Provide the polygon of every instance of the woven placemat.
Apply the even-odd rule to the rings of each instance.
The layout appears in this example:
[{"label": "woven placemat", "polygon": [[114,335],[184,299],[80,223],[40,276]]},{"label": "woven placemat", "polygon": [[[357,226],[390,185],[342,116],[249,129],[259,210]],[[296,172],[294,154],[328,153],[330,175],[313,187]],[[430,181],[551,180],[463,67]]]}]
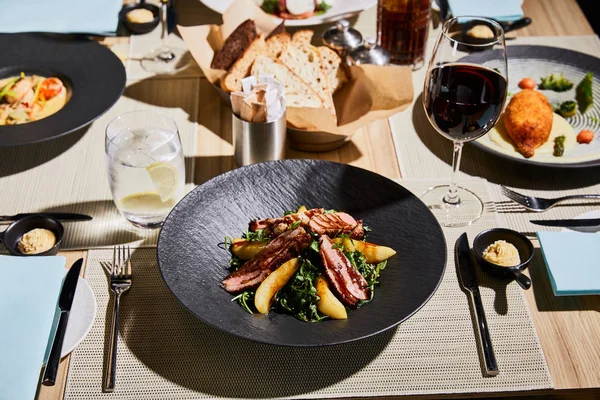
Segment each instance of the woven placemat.
[{"label": "woven placemat", "polygon": [[[367,339],[339,346],[316,348],[284,348],[248,342],[205,325],[180,306],[160,278],[154,249],[139,249],[134,252],[134,285],[122,300],[116,391],[111,394],[101,392],[102,375],[111,306],[107,280],[99,263],[112,257],[111,250],[93,250],[89,252],[85,277],[98,299],[98,312],[92,331],[71,356],[65,399],[166,399],[235,398],[318,398],[510,391],[552,388],[552,381],[534,327],[521,291],[515,283],[507,285],[480,275],[482,296],[501,373],[493,378],[483,378],[467,296],[459,289],[452,253],[448,257],[448,267],[442,283],[432,299],[417,313],[397,328]],[[466,230],[471,240],[478,231],[499,224],[489,207],[481,219]],[[467,186],[491,205],[485,181],[469,181]],[[418,195],[431,185],[430,181],[402,183]],[[445,229],[447,245],[451,251],[462,229]],[[518,337],[519,346],[513,345]]]},{"label": "woven placemat", "polygon": [[[158,231],[144,231],[132,227],[118,212],[112,200],[106,172],[104,149],[105,128],[112,119],[123,113],[135,110],[154,110],[166,113],[175,119],[178,126],[186,159],[186,182],[193,182],[196,129],[199,82],[194,80],[167,81],[163,80],[149,80],[129,85],[121,99],[109,111],[83,130],[51,141],[18,147],[0,148],[0,192],[4,194],[0,207],[0,215],[9,215],[25,212],[57,211],[82,213],[92,215],[93,221],[65,223],[64,249],[88,248],[98,246],[134,242],[146,244],[156,244]],[[172,90],[170,97],[162,95]]]}]

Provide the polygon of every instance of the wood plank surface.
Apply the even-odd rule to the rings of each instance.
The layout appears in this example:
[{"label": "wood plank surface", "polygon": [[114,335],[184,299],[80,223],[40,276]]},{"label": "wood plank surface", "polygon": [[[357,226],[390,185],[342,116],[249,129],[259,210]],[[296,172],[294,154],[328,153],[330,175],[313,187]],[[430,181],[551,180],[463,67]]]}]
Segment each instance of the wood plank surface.
[{"label": "wood plank surface", "polygon": [[[547,282],[540,276],[536,276],[533,289],[525,293],[557,391],[540,392],[546,399],[577,399],[588,400],[600,398],[600,373],[598,369],[600,358],[598,339],[600,335],[600,301],[597,296],[593,299],[558,299],[553,296]],[[195,183],[199,184],[217,175],[236,167],[233,158],[233,149],[231,133],[231,111],[218,96],[214,88],[204,78],[185,78],[197,80],[197,84],[189,85],[190,89],[198,87],[197,102],[198,143],[195,159]],[[350,142],[338,149],[322,153],[304,152],[289,147],[287,153],[287,158],[314,158],[346,163],[371,170],[390,178],[400,178],[400,171],[388,122],[384,120],[374,123],[355,133]],[[532,25],[509,34],[510,36],[555,35],[586,35],[594,33],[575,0],[525,0],[523,6],[524,14],[533,20]],[[207,8],[197,0],[178,0],[177,5],[180,23],[184,25],[203,23],[220,23],[220,16]],[[59,400],[63,398],[68,370],[69,356],[62,360],[56,387],[40,387],[38,400]],[[372,14],[352,20],[368,34],[374,34],[374,18]],[[85,256],[85,252],[64,252],[69,266],[78,257]],[[182,93],[164,92],[166,104],[173,104]],[[104,43],[127,43],[127,38],[107,38]],[[138,86],[137,98],[143,100],[143,86]],[[529,397],[530,393],[510,393],[514,395]],[[457,396],[433,396],[427,398],[449,398]],[[504,395],[499,393],[485,395],[495,397]],[[518,347],[518,337],[514,343]],[[478,395],[464,396],[474,398]],[[151,98],[156,94],[148,93]]]}]

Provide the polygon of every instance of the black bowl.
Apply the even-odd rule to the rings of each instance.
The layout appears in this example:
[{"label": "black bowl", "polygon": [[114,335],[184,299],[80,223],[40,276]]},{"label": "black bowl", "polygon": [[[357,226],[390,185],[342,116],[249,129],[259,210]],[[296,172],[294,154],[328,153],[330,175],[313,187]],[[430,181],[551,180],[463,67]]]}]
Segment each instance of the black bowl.
[{"label": "black bowl", "polygon": [[[519,232],[503,228],[494,228],[479,233],[475,238],[473,244],[473,249],[480,266],[485,271],[496,277],[502,277],[514,280],[524,289],[529,289],[531,285],[531,280],[525,275],[521,271],[527,268],[534,255],[534,250],[533,245],[529,239]],[[505,267],[490,262],[484,259],[482,255],[486,248],[497,240],[503,240],[514,245],[517,249],[521,260],[521,263],[513,267]]]},{"label": "black bowl", "polygon": [[[11,254],[18,256],[43,256],[56,255],[60,250],[64,233],[64,227],[57,219],[41,214],[37,215],[33,215],[22,218],[10,224],[6,230],[0,234],[0,240]],[[20,251],[18,247],[18,242],[24,234],[36,228],[40,228],[49,230],[53,232],[56,238],[56,242],[54,246],[48,250],[44,252],[36,254],[25,254]]]},{"label": "black bowl", "polygon": [[[160,10],[158,6],[152,4],[142,3],[137,4],[132,4],[124,5],[121,10],[119,15],[120,19],[128,31],[134,34],[145,34],[151,32],[159,24],[160,16]],[[147,23],[133,23],[127,19],[127,14],[131,11],[137,9],[145,9],[149,10],[153,13],[154,17],[152,21]]]}]

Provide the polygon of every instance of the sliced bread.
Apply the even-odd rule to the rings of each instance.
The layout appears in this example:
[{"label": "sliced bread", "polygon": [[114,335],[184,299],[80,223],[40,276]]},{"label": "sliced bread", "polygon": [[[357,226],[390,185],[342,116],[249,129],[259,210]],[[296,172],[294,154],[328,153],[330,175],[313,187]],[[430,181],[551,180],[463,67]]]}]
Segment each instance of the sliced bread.
[{"label": "sliced bread", "polygon": [[263,55],[256,58],[251,69],[251,75],[269,74],[274,76],[274,79],[281,83],[284,87],[284,91],[287,107],[301,107],[324,108],[323,102],[312,88],[308,85],[286,66],[271,56]]},{"label": "sliced bread", "polygon": [[308,44],[301,42],[296,42],[286,48],[277,59],[285,65],[303,80],[309,86],[316,92],[323,102],[325,108],[329,109],[335,117],[336,116],[332,97],[332,93],[329,89],[328,80],[322,68],[320,55],[316,48]]},{"label": "sliced bread", "polygon": [[322,68],[324,71],[327,78],[329,87],[332,93],[341,87],[348,79],[346,72],[341,64],[341,58],[335,51],[325,46],[321,46],[317,48],[321,57]]},{"label": "sliced bread", "polygon": [[216,52],[211,63],[211,68],[216,69],[228,70],[233,64],[246,50],[257,37],[257,33],[255,24],[253,20],[249,19],[238,26],[229,36],[220,50]]},{"label": "sliced bread", "polygon": [[295,44],[308,45],[310,45],[313,37],[314,35],[314,31],[308,30],[300,30],[296,32],[295,32],[292,38],[292,42]]},{"label": "sliced bread", "polygon": [[282,33],[273,36],[266,40],[267,50],[270,55],[276,58],[278,58],[282,53],[291,43],[291,36],[286,33]]},{"label": "sliced bread", "polygon": [[241,57],[236,61],[222,80],[221,83],[221,87],[225,90],[230,92],[242,90],[242,79],[249,75],[253,63],[256,58],[261,55],[266,54],[266,44],[262,33],[257,36],[257,37],[249,46]]}]

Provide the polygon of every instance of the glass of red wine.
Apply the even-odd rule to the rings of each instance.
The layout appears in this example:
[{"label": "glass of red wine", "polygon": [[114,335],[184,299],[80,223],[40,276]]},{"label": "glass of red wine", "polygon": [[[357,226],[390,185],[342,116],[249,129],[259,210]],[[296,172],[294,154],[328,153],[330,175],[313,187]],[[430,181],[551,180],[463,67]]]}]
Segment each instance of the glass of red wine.
[{"label": "glass of red wine", "polygon": [[433,127],[443,136],[452,141],[454,145],[452,173],[450,184],[433,187],[423,194],[421,198],[436,216],[443,226],[469,226],[483,214],[483,202],[475,193],[456,184],[456,176],[459,170],[463,145],[467,142],[475,140],[486,134],[496,123],[504,107],[507,94],[507,63],[504,33],[502,27],[495,21],[483,17],[461,16],[447,20],[443,25],[442,30],[434,48],[425,79],[423,95],[423,103],[426,114]]}]

